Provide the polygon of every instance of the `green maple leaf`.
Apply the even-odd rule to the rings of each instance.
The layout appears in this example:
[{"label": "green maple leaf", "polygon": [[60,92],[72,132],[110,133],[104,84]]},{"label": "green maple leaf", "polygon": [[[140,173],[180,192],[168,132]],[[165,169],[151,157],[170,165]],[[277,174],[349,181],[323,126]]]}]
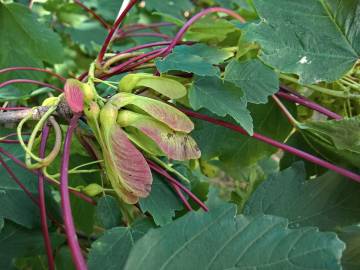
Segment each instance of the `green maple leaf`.
[{"label": "green maple leaf", "polygon": [[255,23],[245,36],[249,39],[258,42],[261,46],[260,58],[266,63],[285,73],[293,73],[299,75],[301,84],[310,84],[322,81],[332,82],[340,78],[348,72],[359,59],[360,51],[360,34],[358,30],[360,25],[360,19],[358,15],[360,8],[360,2],[356,0],[341,1],[333,0],[279,0],[275,1],[261,0],[254,0],[254,4],[261,19],[260,23]]}]

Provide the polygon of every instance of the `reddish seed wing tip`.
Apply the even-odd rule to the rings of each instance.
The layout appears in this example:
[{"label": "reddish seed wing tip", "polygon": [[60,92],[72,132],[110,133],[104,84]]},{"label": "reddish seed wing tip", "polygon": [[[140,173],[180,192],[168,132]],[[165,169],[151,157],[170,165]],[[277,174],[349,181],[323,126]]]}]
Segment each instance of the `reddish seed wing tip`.
[{"label": "reddish seed wing tip", "polygon": [[84,107],[84,95],[78,84],[72,81],[68,80],[66,81],[64,88],[64,92],[65,98],[69,106],[74,113],[79,113],[83,111]]},{"label": "reddish seed wing tip", "polygon": [[115,126],[112,131],[111,138],[111,147],[113,158],[115,162],[116,166],[124,188],[135,196],[140,197],[147,197],[151,190],[152,181],[152,177],[150,169],[144,157],[140,151],[133,145],[127,137],[125,133],[119,126]]}]

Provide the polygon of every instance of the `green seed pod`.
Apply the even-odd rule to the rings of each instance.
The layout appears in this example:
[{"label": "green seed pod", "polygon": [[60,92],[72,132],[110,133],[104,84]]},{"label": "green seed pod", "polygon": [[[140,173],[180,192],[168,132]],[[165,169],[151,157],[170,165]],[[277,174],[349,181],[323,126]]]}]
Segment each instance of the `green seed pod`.
[{"label": "green seed pod", "polygon": [[117,123],[122,127],[126,127],[131,125],[131,124],[135,122],[141,118],[145,117],[146,118],[148,116],[138,113],[127,110],[122,110],[118,112]]},{"label": "green seed pod", "polygon": [[42,102],[42,106],[56,106],[58,102],[58,99],[60,98],[56,97],[50,97],[48,98],[47,98]]},{"label": "green seed pod", "polygon": [[139,81],[140,77],[135,74],[129,74],[125,76],[119,81],[118,88],[119,91],[131,93],[135,90],[137,82]]},{"label": "green seed pod", "polygon": [[185,96],[187,92],[185,87],[179,82],[175,80],[166,77],[156,76],[151,74],[143,73],[138,73],[134,74],[129,74],[122,78],[119,83],[119,91],[127,92],[132,93],[136,88],[145,87],[152,89],[157,92],[163,95],[172,99],[177,99]]},{"label": "green seed pod", "polygon": [[101,109],[100,114],[100,118],[99,118],[102,129],[105,133],[109,132],[109,131],[114,124],[116,124],[116,122],[118,114],[118,110],[116,106],[115,106],[110,102],[109,102]]},{"label": "green seed pod", "polygon": [[97,97],[97,93],[95,89],[92,85],[87,84],[83,84],[82,90],[84,94],[84,102],[88,104],[89,103],[93,101],[95,101],[96,97]]},{"label": "green seed pod", "polygon": [[89,122],[90,121],[98,121],[100,113],[100,109],[99,105],[96,102],[92,101],[94,102],[90,102],[89,105],[85,108],[84,112]]},{"label": "green seed pod", "polygon": [[212,164],[209,162],[203,161],[205,160],[200,159],[200,168],[203,174],[208,177],[213,178],[218,176],[220,172],[220,169],[216,166]]},{"label": "green seed pod", "polygon": [[103,192],[103,187],[95,183],[93,183],[88,185],[81,190],[82,192],[89,196],[94,197]]}]

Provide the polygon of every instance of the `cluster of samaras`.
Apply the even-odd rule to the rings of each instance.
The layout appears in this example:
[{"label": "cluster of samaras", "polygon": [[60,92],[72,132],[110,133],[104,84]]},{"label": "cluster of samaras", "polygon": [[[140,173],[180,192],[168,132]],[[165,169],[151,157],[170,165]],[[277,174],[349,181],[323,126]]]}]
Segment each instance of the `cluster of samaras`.
[{"label": "cluster of samaras", "polygon": [[170,159],[182,161],[199,158],[201,154],[197,144],[189,134],[194,128],[192,121],[180,111],[162,100],[132,93],[137,89],[145,87],[170,99],[177,99],[186,95],[186,89],[181,83],[168,77],[161,77],[142,73],[126,75],[119,83],[119,92],[105,102],[101,101],[92,83],[85,83],[72,79],[67,80],[64,89],[66,101],[74,113],[85,113],[87,123],[92,130],[98,146],[106,176],[113,188],[123,201],[132,204],[137,202],[139,198],[148,196],[151,189],[152,179],[151,172],[145,157],[158,156],[166,156]]}]

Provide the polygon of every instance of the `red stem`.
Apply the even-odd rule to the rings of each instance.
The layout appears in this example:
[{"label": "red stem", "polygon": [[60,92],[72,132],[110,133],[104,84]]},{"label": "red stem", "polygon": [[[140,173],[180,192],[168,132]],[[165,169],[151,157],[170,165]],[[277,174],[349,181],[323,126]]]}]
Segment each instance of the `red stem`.
[{"label": "red stem", "polygon": [[[343,117],[329,110],[310,100],[302,96],[293,94],[292,92],[288,92],[287,89],[281,88],[283,91],[277,92],[279,93],[275,94],[281,98],[294,102],[304,106],[320,113],[333,119],[339,120],[343,119]],[[287,92],[283,92],[284,90]]]},{"label": "red stem", "polygon": [[[36,206],[40,207],[39,203],[35,197],[32,194],[21,182],[16,176],[11,169],[10,169],[1,156],[0,157],[0,164],[6,169],[8,173],[14,181],[28,196],[31,200]],[[47,213],[47,215],[51,221],[63,230],[63,225],[58,222],[50,213]],[[0,148],[1,151],[0,152],[7,156],[10,153],[8,153]]]},{"label": "red stem", "polygon": [[[159,46],[162,46],[170,44],[170,41],[159,41],[161,42],[156,42],[140,45],[130,48],[124,51],[119,53],[114,56],[115,57],[119,55],[136,51],[143,49],[148,48]],[[87,77],[88,73],[88,71],[83,72],[78,78],[78,80],[82,81]]]},{"label": "red stem", "polygon": [[0,162],[1,164],[5,169],[9,175],[13,180],[28,196],[35,204],[39,206],[39,202],[38,201],[33,195],[26,187],[17,177],[14,173],[6,163],[0,155]]},{"label": "red stem", "polygon": [[152,169],[158,173],[163,176],[171,183],[175,185],[189,195],[189,197],[195,201],[204,211],[208,211],[208,209],[206,205],[199,199],[189,190],[180,183],[174,178],[166,171],[150,160],[147,160],[148,163],[151,169]]},{"label": "red stem", "polygon": [[143,49],[154,47],[161,46],[169,45],[172,42],[170,41],[158,41],[160,42],[156,42],[144,44],[133,47],[126,50],[117,54],[118,55],[119,55],[136,51]]},{"label": "red stem", "polygon": [[65,138],[63,154],[61,162],[60,177],[60,185],[61,203],[63,214],[64,226],[70,251],[72,256],[73,261],[77,270],[87,270],[87,266],[80,247],[77,236],[73,219],[70,201],[68,185],[68,174],[70,153],[71,141],[74,130],[81,115],[76,113],[71,119]]},{"label": "red stem", "polygon": [[184,25],[179,31],[171,43],[164,51],[164,56],[171,52],[172,50],[176,45],[183,37],[186,31],[197,21],[206,15],[210,13],[219,12],[227,14],[243,23],[245,23],[246,22],[244,18],[237,13],[231,10],[224,8],[218,7],[215,7],[211,8],[205,9],[200,12],[192,17],[189,21],[187,21]]},{"label": "red stem", "polygon": [[[162,51],[162,49],[157,49],[155,50],[154,50],[132,58],[121,64],[110,69],[109,73],[103,75],[101,78],[107,78],[122,72],[130,70],[155,58],[161,55]],[[116,55],[118,55],[128,53],[146,48],[166,45],[170,44],[170,41],[165,41],[161,42],[158,42],[141,45],[131,48],[122,52]],[[193,42],[178,42],[178,44],[186,44],[190,45],[195,43]],[[81,76],[86,75],[85,73]]]},{"label": "red stem", "polygon": [[130,32],[142,30],[149,29],[157,30],[160,27],[175,26],[175,24],[168,22],[157,22],[159,23],[143,24],[138,24],[124,25],[123,27],[123,31]]},{"label": "red stem", "polygon": [[[109,77],[119,73],[132,67],[130,65],[134,63],[139,60],[144,59],[149,56],[152,57],[156,58],[162,51],[162,49],[157,49],[134,57],[114,67],[110,69],[108,74],[105,74],[106,77]],[[146,63],[148,61],[147,59]]]},{"label": "red stem", "polygon": [[156,37],[161,38],[167,40],[169,40],[171,38],[170,36],[165,34],[152,32],[136,33],[123,32],[121,35],[117,36],[117,39],[121,38],[132,37]]},{"label": "red stem", "polygon": [[74,0],[75,3],[82,8],[88,13],[94,17],[105,29],[110,29],[110,27],[104,19],[93,11],[93,10],[82,3],[82,2],[78,0]]},{"label": "red stem", "polygon": [[235,12],[231,10],[219,7],[205,9],[194,16],[188,21],[184,25],[178,32],[175,37],[169,45],[165,48],[158,52],[153,51],[153,53],[148,57],[144,55],[136,57],[137,60],[142,59],[142,60],[135,64],[131,66],[127,67],[123,70],[125,64],[132,60],[132,59],[120,65],[110,72],[110,76],[117,74],[121,71],[129,70],[140,65],[152,60],[160,56],[165,56],[170,53],[173,49],[181,40],[185,33],[191,26],[193,24],[204,16],[210,13],[216,12],[220,12],[225,13],[233,17],[243,23],[246,22],[244,18]]},{"label": "red stem", "polygon": [[[143,49],[160,46],[165,46],[170,44],[172,42],[170,41],[159,41],[161,42],[156,42],[139,45],[128,49],[124,51],[117,54],[118,55],[119,55],[136,51]],[[180,44],[184,44],[191,45],[195,43],[190,41],[186,42],[182,42],[180,41],[176,44],[178,45]]]},{"label": "red stem", "polygon": [[18,140],[4,139],[5,140],[0,140],[0,143],[3,144],[18,144],[21,142]]},{"label": "red stem", "polygon": [[[29,169],[30,168],[27,168],[25,164],[14,156],[8,152],[4,150],[0,146],[0,152],[9,158],[15,163],[21,167],[27,170],[32,173],[37,175],[37,172]],[[96,203],[92,198],[88,197],[84,194],[80,192],[73,190],[70,189],[69,192],[70,192],[81,199],[93,205],[96,205]],[[49,182],[50,184],[58,186],[57,185],[59,184],[45,177],[45,180]]]},{"label": "red stem", "polygon": [[51,75],[54,77],[55,77],[64,82],[66,81],[66,78],[65,78],[58,74],[52,71],[45,69],[41,68],[29,67],[8,67],[10,68],[5,68],[0,70],[0,74],[9,72],[13,71],[26,70],[37,71],[50,74]]},{"label": "red stem", "polygon": [[[15,131],[14,133],[10,133],[3,137],[7,138],[17,136],[17,134]],[[31,135],[31,133],[29,132],[26,132],[21,134],[25,135]],[[27,109],[29,108],[24,108]]]},{"label": "red stem", "polygon": [[0,84],[0,88],[2,88],[9,85],[17,83],[33,84],[42,86],[50,88],[56,90],[60,92],[63,92],[63,90],[51,84],[45,83],[40,81],[27,79],[12,79],[14,80],[9,80],[4,82]]},{"label": "red stem", "polygon": [[77,79],[80,81],[84,81],[87,77],[88,73],[88,71],[83,72],[81,75],[79,75]]},{"label": "red stem", "polygon": [[27,107],[0,107],[0,111],[12,111],[21,110],[30,109]]},{"label": "red stem", "polygon": [[[32,194],[21,182],[16,176],[3,159],[0,154],[0,164],[3,166],[14,181],[28,196],[34,204],[38,206],[40,209],[40,205],[36,198],[32,195]],[[50,220],[53,222],[63,230],[64,230],[64,226],[57,221],[53,216],[48,213],[47,213]],[[2,153],[7,156],[9,155],[12,156],[1,148],[0,149],[0,153]],[[22,162],[20,161],[19,161],[20,163]]]},{"label": "red stem", "polygon": [[[34,204],[40,208],[40,205],[38,201],[33,195],[21,182],[16,176],[10,168],[6,163],[0,155],[0,164],[5,168],[7,172],[13,180],[26,194],[31,200]],[[52,215],[48,213],[48,215],[49,219],[57,225],[60,226],[62,226]]]},{"label": "red stem", "polygon": [[[1,165],[5,168],[7,172],[13,180],[26,194],[36,206],[40,207],[39,201],[38,201],[36,197],[34,197],[32,193],[27,189],[25,185],[23,185],[21,181],[18,179],[14,173],[6,163],[0,155],[0,161]],[[53,216],[48,213],[48,216],[51,221],[60,226],[62,226],[61,225]],[[3,153],[6,157],[8,153],[0,148],[0,153]]]},{"label": "red stem", "polygon": [[188,210],[191,211],[193,210],[191,206],[181,191],[181,189],[179,187],[172,183],[169,184],[173,187],[173,188],[179,197],[180,199]]},{"label": "red stem", "polygon": [[[38,187],[39,205],[40,209],[41,227],[42,232],[48,261],[48,266],[50,270],[55,270],[55,264],[53,255],[52,250],[52,246],[49,234],[47,222],[46,204],[44,186],[44,175],[39,169],[38,174]],[[45,125],[42,132],[40,145],[39,152],[39,157],[44,159],[45,155],[46,145],[49,134],[50,129],[48,125]]]},{"label": "red stem", "polygon": [[159,52],[152,54],[149,56],[145,58],[144,58],[137,62],[131,65],[130,65],[122,70],[121,72],[129,71],[150,61],[158,57],[162,54],[162,51],[159,51]]},{"label": "red stem", "polygon": [[119,26],[124,19],[127,14],[134,5],[136,4],[137,0],[131,0],[119,17],[118,17],[108,34],[104,42],[97,58],[97,63],[100,64],[103,60],[104,56],[111,41],[115,32],[116,32]]},{"label": "red stem", "polygon": [[[253,138],[273,146],[277,148],[295,155],[308,161],[338,173],[357,182],[360,182],[360,175],[357,174],[343,168],[337,166],[314,156],[295,148],[279,142],[267,137],[257,133],[253,133]],[[225,128],[233,130],[237,132],[246,136],[249,136],[245,130],[238,126],[227,122],[222,120],[216,119],[206,115],[202,114],[186,109],[179,109],[189,116],[195,118],[203,120]]]}]

